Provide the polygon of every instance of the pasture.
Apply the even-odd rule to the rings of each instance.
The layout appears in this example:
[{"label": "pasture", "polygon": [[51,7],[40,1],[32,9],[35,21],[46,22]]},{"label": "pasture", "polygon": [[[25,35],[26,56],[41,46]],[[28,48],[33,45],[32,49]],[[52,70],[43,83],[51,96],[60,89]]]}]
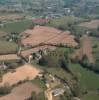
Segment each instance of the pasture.
[{"label": "pasture", "polygon": [[0,54],[15,53],[18,46],[17,45],[17,44],[11,42],[0,40]]},{"label": "pasture", "polygon": [[77,17],[69,16],[64,16],[64,17],[53,19],[48,23],[48,26],[53,26],[51,27],[59,28],[64,30],[68,29],[71,25],[84,21],[85,20]]},{"label": "pasture", "polygon": [[0,27],[0,31],[4,31],[9,33],[12,32],[18,32],[19,33],[27,29],[28,28],[30,28],[31,24],[31,20],[22,20],[20,21],[8,23],[6,23],[4,27]]},{"label": "pasture", "polygon": [[71,63],[70,67],[74,73],[78,74],[80,79],[80,84],[81,90],[87,90],[91,91],[89,90],[93,91],[98,89],[99,87],[99,74],[97,74],[92,71],[90,71],[87,69],[82,68],[79,64],[73,64]]}]

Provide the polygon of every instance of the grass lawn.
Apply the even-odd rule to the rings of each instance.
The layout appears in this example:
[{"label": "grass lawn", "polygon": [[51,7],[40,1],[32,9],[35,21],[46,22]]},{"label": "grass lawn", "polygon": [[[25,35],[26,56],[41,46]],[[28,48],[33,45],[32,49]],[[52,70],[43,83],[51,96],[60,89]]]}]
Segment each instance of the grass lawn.
[{"label": "grass lawn", "polygon": [[83,89],[86,90],[86,89],[89,90],[94,90],[99,89],[99,74],[96,74],[93,72],[83,68],[78,64],[71,64],[71,68],[73,72],[77,74],[78,72],[80,79],[80,83],[82,91]]},{"label": "grass lawn", "polygon": [[21,20],[23,21],[9,23],[4,26],[6,27],[1,27],[0,29],[1,31],[10,32],[21,32],[25,30],[30,27],[31,23],[31,20]]},{"label": "grass lawn", "polygon": [[5,41],[1,41],[0,39],[0,54],[7,53],[11,53],[16,52],[17,46],[17,44],[11,42]]},{"label": "grass lawn", "polygon": [[99,94],[95,94],[97,95],[93,95],[85,96],[84,95],[83,100],[99,100]]}]

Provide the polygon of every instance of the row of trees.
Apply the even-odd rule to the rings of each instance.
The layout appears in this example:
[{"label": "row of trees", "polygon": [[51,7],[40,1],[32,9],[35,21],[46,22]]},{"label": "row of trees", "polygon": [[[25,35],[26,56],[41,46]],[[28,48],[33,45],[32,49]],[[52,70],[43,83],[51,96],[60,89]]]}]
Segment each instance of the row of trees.
[{"label": "row of trees", "polygon": [[85,54],[82,59],[83,60],[78,60],[74,61],[80,63],[82,67],[87,68],[90,70],[92,70],[97,73],[99,73],[99,61],[96,60],[95,63],[89,63],[88,58]]}]

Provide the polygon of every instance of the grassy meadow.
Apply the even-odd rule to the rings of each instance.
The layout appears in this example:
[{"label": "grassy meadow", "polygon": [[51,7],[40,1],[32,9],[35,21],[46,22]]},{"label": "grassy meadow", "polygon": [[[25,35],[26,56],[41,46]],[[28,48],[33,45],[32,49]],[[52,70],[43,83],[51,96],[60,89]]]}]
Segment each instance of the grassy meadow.
[{"label": "grassy meadow", "polygon": [[1,41],[0,39],[0,54],[11,53],[16,52],[17,46],[18,48],[17,44],[11,42],[5,41]]},{"label": "grassy meadow", "polygon": [[10,32],[8,33],[13,32],[18,32],[18,33],[22,32],[28,28],[29,28],[31,24],[31,20],[21,20],[23,21],[14,22],[5,24],[5,26],[0,28],[0,31]]}]

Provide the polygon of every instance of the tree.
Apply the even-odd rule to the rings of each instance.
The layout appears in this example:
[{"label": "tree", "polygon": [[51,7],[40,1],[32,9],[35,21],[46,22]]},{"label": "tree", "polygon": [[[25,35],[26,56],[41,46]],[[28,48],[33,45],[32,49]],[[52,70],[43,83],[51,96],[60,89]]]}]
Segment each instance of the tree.
[{"label": "tree", "polygon": [[5,85],[1,87],[0,88],[0,94],[2,95],[7,94],[11,92],[11,88],[8,84],[6,85]]},{"label": "tree", "polygon": [[33,91],[31,95],[31,100],[37,100],[36,95],[35,91],[34,93]]},{"label": "tree", "polygon": [[68,61],[64,58],[66,57],[61,57],[63,58],[60,58],[59,62],[60,60],[60,66],[68,72],[70,72],[68,65]]},{"label": "tree", "polygon": [[45,57],[44,56],[39,60],[38,64],[42,66],[43,66],[47,65],[47,61]]},{"label": "tree", "polygon": [[97,31],[99,31],[99,25],[97,28]]},{"label": "tree", "polygon": [[79,82],[77,82],[73,85],[72,94],[73,92],[73,96],[78,97],[82,96],[81,95],[81,91],[80,87]]}]

